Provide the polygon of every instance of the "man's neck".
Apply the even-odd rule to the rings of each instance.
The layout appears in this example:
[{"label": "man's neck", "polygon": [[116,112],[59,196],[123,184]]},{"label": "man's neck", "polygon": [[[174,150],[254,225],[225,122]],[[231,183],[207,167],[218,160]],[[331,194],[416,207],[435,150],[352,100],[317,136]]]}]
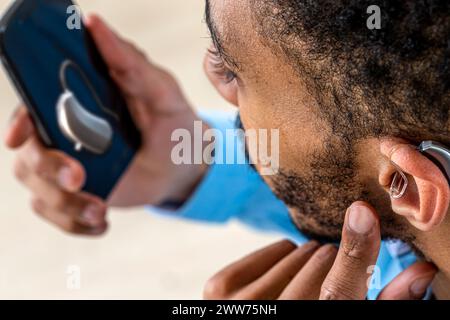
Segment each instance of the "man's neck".
[{"label": "man's neck", "polygon": [[433,283],[433,291],[437,299],[441,299],[446,300],[450,299],[450,239],[448,236],[450,232],[450,215],[448,215],[446,220],[436,230],[426,233],[421,233],[417,235],[418,247],[426,256],[430,260],[440,269]]}]

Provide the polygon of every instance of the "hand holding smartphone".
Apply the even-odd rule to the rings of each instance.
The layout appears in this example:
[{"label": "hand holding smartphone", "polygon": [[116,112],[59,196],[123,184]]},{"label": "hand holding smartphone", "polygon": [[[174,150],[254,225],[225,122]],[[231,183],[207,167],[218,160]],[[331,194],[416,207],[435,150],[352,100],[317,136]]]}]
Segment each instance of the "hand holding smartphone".
[{"label": "hand holding smartphone", "polygon": [[[45,220],[72,234],[92,236],[103,234],[107,230],[106,214],[108,207],[128,208],[149,205],[159,205],[169,200],[181,203],[191,194],[208,170],[208,166],[186,165],[175,165],[170,156],[174,145],[171,138],[173,131],[181,128],[192,131],[198,117],[183,94],[175,78],[161,67],[149,61],[137,47],[113,30],[98,15],[90,15],[85,21],[85,31],[89,52],[100,52],[101,56],[95,53],[92,60],[90,54],[88,61],[98,61],[92,68],[97,72],[93,75],[84,67],[80,71],[68,63],[54,66],[50,76],[57,85],[50,86],[54,91],[52,100],[35,107],[36,94],[20,94],[27,101],[28,109],[23,106],[18,109],[9,125],[5,139],[6,145],[16,153],[14,164],[16,178],[30,191],[32,210]],[[57,123],[59,100],[75,107],[64,111],[83,112],[82,107],[100,120],[107,120],[113,129],[113,135],[117,135],[114,123],[114,115],[100,109],[115,105],[107,102],[109,96],[99,91],[97,76],[101,83],[108,83],[102,88],[113,88],[107,92],[112,96],[117,96],[121,91],[131,114],[139,130],[141,143],[138,152],[134,155],[134,139],[123,139],[130,142],[123,144],[124,152],[134,158],[107,199],[101,199],[95,194],[106,193],[117,180],[111,174],[116,163],[119,169],[127,166],[127,161],[117,161],[113,155],[107,156],[116,143],[110,146],[94,143],[90,146],[84,143],[79,146],[70,135],[71,131],[65,130]],[[52,112],[51,131],[57,133],[57,140],[44,144],[45,132],[40,134],[41,138],[37,137],[38,126],[48,119],[35,116],[33,124],[29,115],[35,109]],[[30,83],[14,70],[9,70],[14,81],[20,80],[24,83],[17,86],[20,91],[26,82],[27,87],[40,82],[36,78]],[[62,63],[72,50],[79,53],[81,46],[77,44],[63,45],[65,55],[57,60]],[[64,96],[65,88],[72,92],[81,106],[76,105],[69,92]],[[103,155],[97,155],[96,150],[100,147],[109,150]],[[89,84],[95,88],[94,92],[101,98],[100,104],[92,93]],[[65,2],[65,8],[71,1],[54,0],[49,2],[58,4]],[[39,56],[43,48],[34,51],[32,59]],[[118,130],[119,134],[129,138],[130,132]],[[109,160],[96,161],[92,165],[91,160],[105,157]],[[80,85],[83,95],[79,93],[80,88],[73,86],[73,80]],[[59,16],[69,17],[63,10],[59,9]],[[65,149],[56,147],[60,141],[64,142]],[[92,109],[86,105],[86,98],[92,103]],[[69,85],[64,85],[63,78],[67,77]],[[88,184],[81,190],[87,175]],[[42,90],[48,90],[47,85],[41,84]],[[83,136],[74,137],[85,143]],[[63,75],[54,75],[64,69]],[[132,135],[137,131],[133,124]],[[98,192],[97,186],[106,190]],[[94,168],[101,166],[100,172]],[[33,64],[29,72],[34,70]],[[114,81],[110,81],[108,73]],[[122,101],[120,94],[118,101]]]},{"label": "hand holding smartphone", "polygon": [[120,91],[110,77],[108,70],[97,49],[89,33],[81,22],[79,28],[69,28],[67,22],[70,16],[67,10],[75,4],[69,0],[16,0],[0,21],[0,46],[2,62],[15,87],[26,104],[42,141],[50,148],[59,150],[76,159],[83,165],[87,178],[83,190],[106,200],[113,189],[130,164],[141,144],[140,134],[133,121]]}]

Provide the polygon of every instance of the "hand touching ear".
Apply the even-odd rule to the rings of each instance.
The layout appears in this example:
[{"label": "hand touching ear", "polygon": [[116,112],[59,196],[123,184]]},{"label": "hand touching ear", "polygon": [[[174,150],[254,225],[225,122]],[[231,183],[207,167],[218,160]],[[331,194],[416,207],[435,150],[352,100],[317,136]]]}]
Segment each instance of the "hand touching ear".
[{"label": "hand touching ear", "polygon": [[[399,139],[386,139],[381,142],[381,153],[403,170],[408,176],[409,184],[408,188],[404,196],[399,199],[392,199],[392,207],[394,212],[407,218],[413,226],[422,231],[429,231],[440,224],[446,216],[449,207],[450,195],[450,189],[446,178],[439,168],[430,160],[419,152],[415,147],[410,145]],[[388,187],[396,170],[392,164],[387,163],[385,168],[381,171],[379,179],[381,184]]]},{"label": "hand touching ear", "polygon": [[[357,202],[348,210],[342,232],[342,242],[339,249],[331,245],[320,246],[317,242],[310,242],[303,246],[298,247],[288,241],[282,241],[254,253],[231,265],[221,271],[208,282],[205,288],[205,298],[210,299],[264,300],[271,299],[298,300],[313,300],[318,299],[331,300],[350,300],[365,299],[368,291],[368,267],[375,265],[378,256],[380,243],[380,232],[378,218],[374,209],[365,203]],[[403,272],[388,285],[379,296],[379,300],[409,300],[422,299],[427,289],[430,285],[437,271],[433,265],[425,262],[418,262]]]}]

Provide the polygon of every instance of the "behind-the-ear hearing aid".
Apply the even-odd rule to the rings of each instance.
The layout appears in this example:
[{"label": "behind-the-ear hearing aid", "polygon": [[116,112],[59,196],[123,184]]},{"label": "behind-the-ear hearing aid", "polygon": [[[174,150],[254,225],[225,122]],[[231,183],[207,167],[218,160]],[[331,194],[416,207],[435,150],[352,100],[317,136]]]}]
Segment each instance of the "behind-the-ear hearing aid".
[{"label": "behind-the-ear hearing aid", "polygon": [[450,149],[443,145],[439,143],[432,141],[423,141],[419,147],[419,151],[426,156],[432,161],[439,167],[446,177],[450,185]]},{"label": "behind-the-ear hearing aid", "polygon": [[84,149],[96,154],[102,154],[106,152],[112,143],[113,135],[113,130],[110,124],[106,119],[93,114],[84,107],[69,88],[66,77],[66,70],[70,67],[78,72],[89,89],[95,100],[102,110],[113,118],[118,119],[116,114],[104,106],[95,91],[91,83],[85,74],[77,64],[70,60],[66,60],[61,65],[59,75],[62,87],[64,91],[59,98],[57,104],[57,114],[58,124],[65,137],[74,143],[77,151]]},{"label": "behind-the-ear hearing aid", "polygon": [[[450,185],[450,149],[443,145],[439,143],[432,141],[423,141],[418,148],[419,151],[439,167],[446,177],[447,180]],[[390,190],[391,197],[395,199],[399,199],[403,197],[406,192],[408,185],[408,179],[401,169],[397,165],[393,164],[397,170],[393,178]]]}]

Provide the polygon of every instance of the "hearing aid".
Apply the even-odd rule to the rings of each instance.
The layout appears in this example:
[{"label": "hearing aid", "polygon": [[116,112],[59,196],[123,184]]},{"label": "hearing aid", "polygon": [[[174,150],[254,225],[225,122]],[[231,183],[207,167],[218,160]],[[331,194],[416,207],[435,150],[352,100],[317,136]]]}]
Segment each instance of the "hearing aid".
[{"label": "hearing aid", "polygon": [[431,141],[425,141],[420,144],[418,150],[437,165],[446,177],[449,184],[450,184],[450,149],[443,145],[437,142]]},{"label": "hearing aid", "polygon": [[75,144],[75,150],[80,152],[84,149],[96,154],[102,154],[106,152],[112,141],[113,131],[111,127],[107,121],[89,112],[81,105],[72,92],[68,91],[61,95],[57,105],[58,122],[61,130],[67,138]]},{"label": "hearing aid", "polygon": [[57,117],[59,128],[66,138],[73,142],[76,150],[80,152],[84,149],[95,154],[104,154],[109,148],[113,139],[113,129],[110,123],[104,118],[94,114],[86,109],[80,102],[75,95],[69,88],[66,77],[66,72],[68,68],[72,68],[79,73],[91,92],[96,102],[105,113],[114,118],[118,119],[117,115],[103,105],[89,80],[80,67],[70,60],[66,60],[61,65],[59,74],[62,87],[64,91],[60,96],[57,102]]},{"label": "hearing aid", "polygon": [[[431,141],[423,141],[418,148],[419,153],[420,152],[438,166],[440,170],[444,173],[449,184],[450,184],[450,149],[443,145],[437,142]],[[406,192],[408,185],[408,178],[398,166],[394,163],[392,163],[398,171],[394,174],[390,189],[390,196],[394,199],[399,199],[403,197]]]},{"label": "hearing aid", "polygon": [[392,164],[396,169],[397,170],[393,177],[390,189],[390,196],[394,199],[399,199],[403,197],[406,192],[409,182],[408,178],[407,177],[400,167],[395,164],[395,163],[391,161]]}]

